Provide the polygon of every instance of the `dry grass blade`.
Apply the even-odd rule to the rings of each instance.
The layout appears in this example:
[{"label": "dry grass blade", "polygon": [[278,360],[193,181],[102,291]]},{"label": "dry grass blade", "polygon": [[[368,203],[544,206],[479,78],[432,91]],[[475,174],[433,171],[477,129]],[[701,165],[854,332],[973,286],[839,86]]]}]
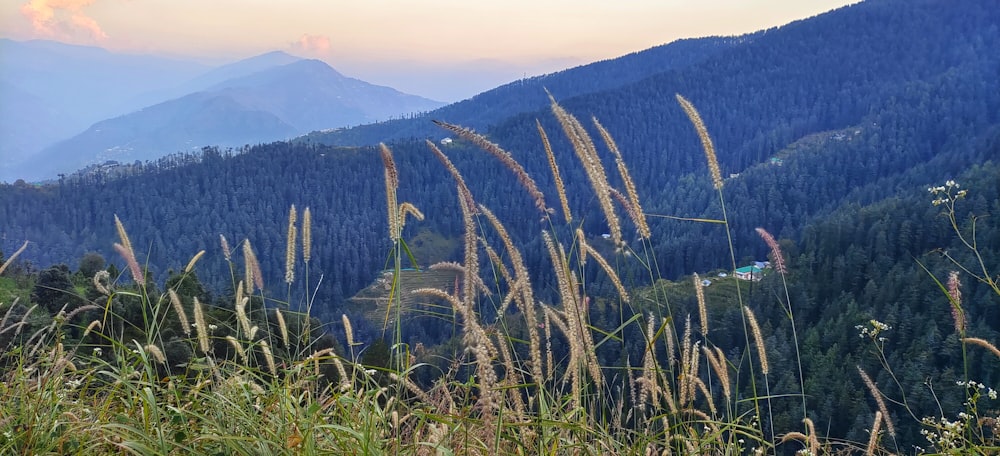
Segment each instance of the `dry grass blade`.
[{"label": "dry grass blade", "polygon": [[2,274],[17,257],[28,247],[29,241],[24,241],[20,248],[13,253],[0,267],[0,274]]},{"label": "dry grass blade", "polygon": [[254,252],[249,239],[244,239],[243,249],[246,272],[246,290],[247,294],[251,294],[255,287],[259,290],[263,291],[264,286],[262,273],[259,262]]},{"label": "dry grass blade", "polygon": [[116,213],[114,216],[116,228],[120,240],[122,245],[128,250],[134,252],[134,250],[131,243],[123,224]]},{"label": "dry grass blade", "polygon": [[639,233],[640,238],[648,240],[651,236],[651,232],[644,215],[638,196],[638,192],[617,146],[611,135],[594,116],[592,120],[602,138],[609,149],[615,157],[616,165],[625,186],[632,210],[629,214],[633,220]]},{"label": "dry grass blade", "polygon": [[157,346],[153,344],[149,344],[144,347],[145,351],[150,354],[155,361],[160,364],[166,364],[166,359],[161,349]]},{"label": "dry grass blade", "polygon": [[414,294],[431,296],[448,302],[463,321],[463,332],[465,345],[474,356],[476,361],[479,386],[482,392],[477,403],[486,416],[492,415],[495,408],[499,406],[497,386],[497,376],[492,364],[492,357],[498,351],[479,323],[471,307],[442,290],[426,288],[413,290]]},{"label": "dry grass blade", "polygon": [[888,431],[891,436],[895,436],[895,429],[880,391],[866,372],[859,367],[856,367],[864,383],[869,390],[876,402],[879,410],[882,414],[884,420]]},{"label": "dry grass blade", "polygon": [[693,125],[702,143],[703,148],[708,164],[714,188],[718,190],[723,187],[723,180],[721,172],[716,156],[714,145],[706,127],[700,115],[692,103],[682,96],[678,94],[675,95],[682,108],[689,118]]},{"label": "dry grass blade", "polygon": [[699,311],[699,317],[702,335],[707,337],[708,331],[708,321],[706,301],[702,281],[697,273],[694,273],[692,279]]},{"label": "dry grass blade", "polygon": [[399,229],[401,234],[404,227],[405,229],[407,216],[412,217],[419,221],[424,220],[424,214],[414,205],[408,202],[400,203],[399,210]]},{"label": "dry grass blade", "polygon": [[390,149],[385,144],[379,143],[381,157],[384,165],[384,171],[385,177],[387,217],[389,228],[389,239],[394,242],[399,239],[401,233],[397,199],[398,181],[398,172]]},{"label": "dry grass blade", "polygon": [[608,189],[611,196],[614,200],[618,201],[623,208],[630,219],[635,220],[640,217],[636,208],[627,198],[627,197],[618,190],[612,187]]},{"label": "dry grass blade", "polygon": [[545,150],[550,169],[553,175],[554,183],[556,187],[561,206],[563,210],[564,218],[567,224],[572,222],[572,214],[569,206],[568,199],[560,172],[554,156],[550,142],[546,133],[540,122],[536,118],[536,125]]},{"label": "dry grass blade", "polygon": [[569,363],[566,373],[571,382],[571,391],[570,408],[574,408],[580,404],[583,382],[582,370],[587,369],[588,359],[586,337],[583,297],[577,293],[575,281],[569,273],[569,263],[562,248],[554,242],[548,232],[543,231],[543,236],[555,273],[560,299],[564,308],[565,327],[560,327],[564,332],[569,345]]},{"label": "dry grass blade", "polygon": [[503,149],[498,145],[488,140],[483,136],[469,129],[445,122],[434,120],[435,124],[442,127],[471,142],[485,151],[493,155],[498,159],[515,174],[519,183],[525,188],[534,200],[537,208],[547,215],[550,211],[545,202],[543,193],[538,188],[535,182],[523,167],[513,157],[510,153]]},{"label": "dry grass blade", "polygon": [[309,207],[306,207],[303,214],[302,229],[302,237],[303,261],[307,263],[311,260],[311,251],[312,229],[311,231],[312,222],[311,211]]},{"label": "dry grass blade", "polygon": [[194,266],[205,254],[205,250],[201,250],[195,255],[194,255],[184,268],[184,272],[187,273],[191,272],[193,270]]},{"label": "dry grass blade", "polygon": [[649,403],[656,404],[658,401],[659,386],[656,373],[659,368],[656,358],[656,342],[655,338],[656,330],[656,320],[651,312],[648,317],[646,332],[647,343],[644,352],[639,388],[639,403],[644,404]]},{"label": "dry grass blade", "polygon": [[197,336],[199,344],[199,347],[203,353],[208,354],[212,352],[212,348],[209,342],[208,331],[203,309],[201,304],[197,297],[193,297],[194,306],[193,307]]},{"label": "dry grass blade", "polygon": [[142,270],[136,258],[134,250],[124,227],[117,215],[115,215],[115,224],[121,243],[116,243],[112,246],[123,258],[126,262],[130,270],[132,277],[136,284],[145,284],[145,279]]},{"label": "dry grass blade", "polygon": [[297,219],[297,212],[295,206],[291,205],[289,212],[288,221],[286,241],[285,283],[292,284],[295,279],[296,245],[297,233],[297,229],[296,225]]},{"label": "dry grass blade", "polygon": [[130,250],[125,246],[119,243],[114,243],[113,246],[114,250],[119,253],[126,262],[132,277],[136,284],[144,284],[145,282],[141,268],[135,256],[133,251]]},{"label": "dry grass blade", "polygon": [[807,429],[808,435],[809,436],[808,441],[812,454],[817,455],[819,454],[820,448],[819,442],[817,438],[815,427],[813,421],[807,417],[802,420]]},{"label": "dry grass blade", "polygon": [[174,289],[169,289],[168,292],[169,299],[174,309],[178,316],[178,319],[182,327],[182,331],[187,335],[190,335],[191,331],[191,327],[181,301],[178,295]]},{"label": "dry grass blade", "polygon": [[265,360],[268,370],[272,374],[276,374],[277,370],[275,360],[272,352],[269,345],[265,339],[260,342],[260,347],[264,355]]},{"label": "dry grass blade", "polygon": [[729,398],[731,393],[731,387],[727,363],[723,353],[718,347],[715,347],[716,352],[706,346],[702,346],[701,349],[704,355],[718,378],[723,390],[723,395],[725,398]]},{"label": "dry grass blade", "polygon": [[610,278],[618,293],[623,302],[628,303],[630,299],[629,295],[623,284],[615,271],[611,266],[596,249],[593,248],[581,238],[580,241],[580,250],[585,251],[589,257],[593,257]]},{"label": "dry grass blade", "polygon": [[221,234],[219,235],[220,241],[220,247],[223,253],[223,255],[226,261],[231,261],[231,257],[232,251],[225,236]]},{"label": "dry grass blade", "polygon": [[773,266],[775,271],[781,274],[786,274],[787,271],[785,259],[780,246],[773,236],[766,230],[764,228],[758,227],[756,231],[770,248],[774,262]]},{"label": "dry grass blade", "polygon": [[275,309],[275,314],[278,325],[279,332],[281,336],[283,343],[285,347],[289,347],[290,343],[289,334],[284,316],[279,309]]},{"label": "dry grass blade", "polygon": [[344,327],[345,335],[347,343],[347,346],[353,350],[352,346],[353,347],[356,345],[353,334],[353,327],[348,316],[346,314],[342,314],[342,323]]},{"label": "dry grass blade", "polygon": [[578,158],[582,165],[607,221],[612,241],[620,247],[623,243],[620,222],[612,204],[610,187],[602,164],[597,154],[596,148],[590,136],[576,118],[570,114],[556,102],[550,94],[550,102],[552,111],[569,139]]},{"label": "dry grass blade", "polygon": [[[536,315],[534,297],[530,283],[530,276],[521,254],[514,244],[506,229],[496,216],[484,206],[480,205],[480,210],[498,233],[506,249],[512,265],[514,275],[510,292],[514,296],[514,301],[524,316],[529,335],[531,370],[535,382],[543,382],[541,354],[541,342],[538,327],[538,319]],[[520,284],[515,288],[515,283]]]},{"label": "dry grass blade", "polygon": [[868,444],[866,448],[866,455],[874,456],[877,446],[878,438],[881,428],[881,422],[883,421],[883,417],[881,411],[876,411],[873,425],[871,430]]},{"label": "dry grass blade", "polygon": [[965,313],[962,307],[962,302],[961,283],[958,271],[950,271],[947,282],[947,293],[949,297],[955,329],[959,334],[963,334],[966,328]]},{"label": "dry grass blade", "polygon": [[462,301],[471,308],[476,295],[476,284],[479,274],[478,244],[476,231],[477,227],[474,218],[477,210],[471,195],[467,189],[458,184],[459,202],[461,207],[464,230],[464,265],[465,275],[463,279],[463,290]]},{"label": "dry grass blade", "polygon": [[468,188],[462,176],[450,160],[437,146],[434,142],[427,140],[426,143],[434,154],[450,173],[457,184],[459,188],[459,195],[466,199],[465,204],[472,208],[476,208],[476,205]]},{"label": "dry grass blade", "polygon": [[751,309],[746,306],[742,306],[747,319],[747,323],[749,324],[758,353],[761,370],[764,375],[769,375],[769,365],[764,340],[755,316]]},{"label": "dry grass blade", "polygon": [[967,337],[962,339],[963,342],[968,343],[979,346],[985,348],[999,358],[1000,358],[1000,350],[995,346],[989,342],[985,340],[980,338],[975,338]]}]

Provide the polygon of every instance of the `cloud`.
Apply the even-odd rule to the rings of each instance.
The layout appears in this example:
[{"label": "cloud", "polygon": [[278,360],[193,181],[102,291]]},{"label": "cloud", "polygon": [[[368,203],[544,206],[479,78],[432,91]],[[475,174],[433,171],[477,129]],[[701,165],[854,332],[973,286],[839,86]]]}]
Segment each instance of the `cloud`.
[{"label": "cloud", "polygon": [[295,52],[313,56],[321,56],[329,53],[332,48],[331,40],[327,37],[322,35],[303,34],[297,41],[290,43],[290,48]]},{"label": "cloud", "polygon": [[95,19],[82,12],[84,8],[92,4],[95,0],[30,0],[22,6],[20,10],[23,15],[30,20],[35,31],[43,36],[62,39],[79,38],[81,34],[92,40],[99,41],[109,38]]}]

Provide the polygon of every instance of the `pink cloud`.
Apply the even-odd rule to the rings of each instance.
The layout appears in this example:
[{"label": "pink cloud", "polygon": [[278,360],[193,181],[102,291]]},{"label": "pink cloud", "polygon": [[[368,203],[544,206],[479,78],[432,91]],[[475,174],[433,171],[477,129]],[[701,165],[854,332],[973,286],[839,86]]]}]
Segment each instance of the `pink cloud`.
[{"label": "pink cloud", "polygon": [[83,12],[84,8],[92,4],[95,0],[30,0],[21,7],[20,11],[26,18],[30,20],[36,32],[43,36],[62,39],[68,39],[77,38],[82,34],[91,40],[101,41],[108,37],[96,20]]},{"label": "pink cloud", "polygon": [[317,56],[327,54],[332,48],[331,40],[327,37],[322,35],[303,34],[297,41],[290,43],[290,47],[294,51],[309,55]]}]

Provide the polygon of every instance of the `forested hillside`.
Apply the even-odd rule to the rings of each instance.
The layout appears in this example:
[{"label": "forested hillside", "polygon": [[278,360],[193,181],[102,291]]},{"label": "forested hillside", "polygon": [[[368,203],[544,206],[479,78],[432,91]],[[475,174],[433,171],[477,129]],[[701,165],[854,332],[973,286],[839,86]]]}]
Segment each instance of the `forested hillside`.
[{"label": "forested hillside", "polygon": [[[626,243],[637,250],[651,245],[652,266],[623,253],[614,259],[627,288],[639,290],[654,284],[647,270],[679,284],[690,274],[731,269],[730,251],[723,226],[660,216],[719,220],[723,214],[696,134],[674,95],[680,93],[697,105],[715,142],[722,171],[727,214],[738,264],[766,258],[769,249],[753,229],[762,226],[779,238],[789,258],[789,295],[797,319],[809,413],[830,437],[864,441],[874,407],[856,371],[863,367],[892,401],[906,402],[917,417],[956,413],[964,397],[953,386],[963,366],[975,366],[974,379],[996,387],[1000,381],[998,362],[970,349],[964,364],[946,296],[921,264],[941,282],[955,266],[934,251],[942,248],[972,270],[975,258],[959,242],[928,189],[954,178],[969,194],[955,206],[961,230],[969,234],[973,214],[982,261],[996,273],[1000,240],[1000,169],[994,161],[1000,154],[1000,10],[990,0],[922,1],[873,0],[777,29],[692,49],[681,64],[622,86],[574,96],[542,81],[556,99],[591,128],[592,115],[613,135],[632,174],[653,232],[648,244],[638,242],[628,227]],[[285,227],[288,206],[309,207],[313,216],[312,278],[322,277],[314,313],[330,321],[345,312],[360,316],[345,301],[379,277],[389,254],[382,161],[375,146],[339,147],[317,144],[316,136],[308,141],[259,145],[231,151],[206,149],[201,157],[175,157],[112,177],[97,173],[47,186],[10,185],[0,188],[0,229],[6,254],[27,238],[34,243],[23,255],[39,268],[64,261],[74,267],[87,252],[94,251],[121,265],[113,250],[115,213],[124,222],[154,277],[161,281],[203,248],[211,253],[199,266],[199,276],[218,294],[227,294],[231,276],[218,246],[220,233],[233,242],[250,238],[267,274],[266,287],[284,297]],[[521,113],[496,123],[473,113],[491,111],[491,97],[526,89],[509,85],[505,90],[438,113],[444,121],[477,125],[522,164],[543,189],[548,207],[558,207],[555,189],[535,123],[539,121],[552,141],[575,220],[598,246],[608,226],[591,195],[587,178],[548,108]],[[460,139],[442,148],[462,173],[477,201],[494,210],[523,252],[541,301],[553,301],[556,292],[540,230],[549,226],[504,164]],[[390,142],[399,174],[399,202],[411,202],[427,217],[408,222],[403,236],[450,239],[463,235],[454,182],[420,138]],[[771,383],[781,392],[797,391],[794,349],[775,274],[749,289],[748,305],[758,310],[775,369]],[[995,296],[965,271],[962,279],[968,335],[997,341],[1000,317]],[[590,264],[584,279],[595,298],[591,317],[596,327],[611,328],[643,306],[626,309],[600,297],[615,295],[613,283]],[[712,325],[719,346],[738,346],[740,309],[716,301]],[[608,365],[642,358],[642,345],[625,341],[602,346],[598,353]],[[912,422],[898,430],[896,451],[910,452],[922,439],[903,406],[892,403],[893,419]],[[454,322],[428,317],[406,331],[415,343],[422,334],[452,334]],[[418,120],[344,131],[333,137],[369,141],[396,125],[406,130]],[[774,428],[795,427],[797,397],[776,400]],[[883,342],[858,335],[872,318],[890,325]],[[697,312],[691,293],[676,292],[674,315]],[[382,322],[360,323],[359,337],[376,338]],[[417,266],[426,266],[432,254],[414,248]],[[428,120],[408,135],[424,137],[433,126]],[[542,87],[526,85],[542,103],[547,104]],[[612,156],[599,146],[606,168],[613,169]],[[878,361],[882,352],[894,375]],[[433,139],[454,134],[439,129]]]}]

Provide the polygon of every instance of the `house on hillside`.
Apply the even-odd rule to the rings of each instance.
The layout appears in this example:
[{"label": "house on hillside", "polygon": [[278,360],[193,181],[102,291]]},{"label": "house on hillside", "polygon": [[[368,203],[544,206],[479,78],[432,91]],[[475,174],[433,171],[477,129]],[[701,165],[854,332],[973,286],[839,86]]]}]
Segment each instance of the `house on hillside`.
[{"label": "house on hillside", "polygon": [[762,276],[762,269],[754,265],[749,265],[736,269],[735,276],[737,279],[751,281],[759,281]]}]

